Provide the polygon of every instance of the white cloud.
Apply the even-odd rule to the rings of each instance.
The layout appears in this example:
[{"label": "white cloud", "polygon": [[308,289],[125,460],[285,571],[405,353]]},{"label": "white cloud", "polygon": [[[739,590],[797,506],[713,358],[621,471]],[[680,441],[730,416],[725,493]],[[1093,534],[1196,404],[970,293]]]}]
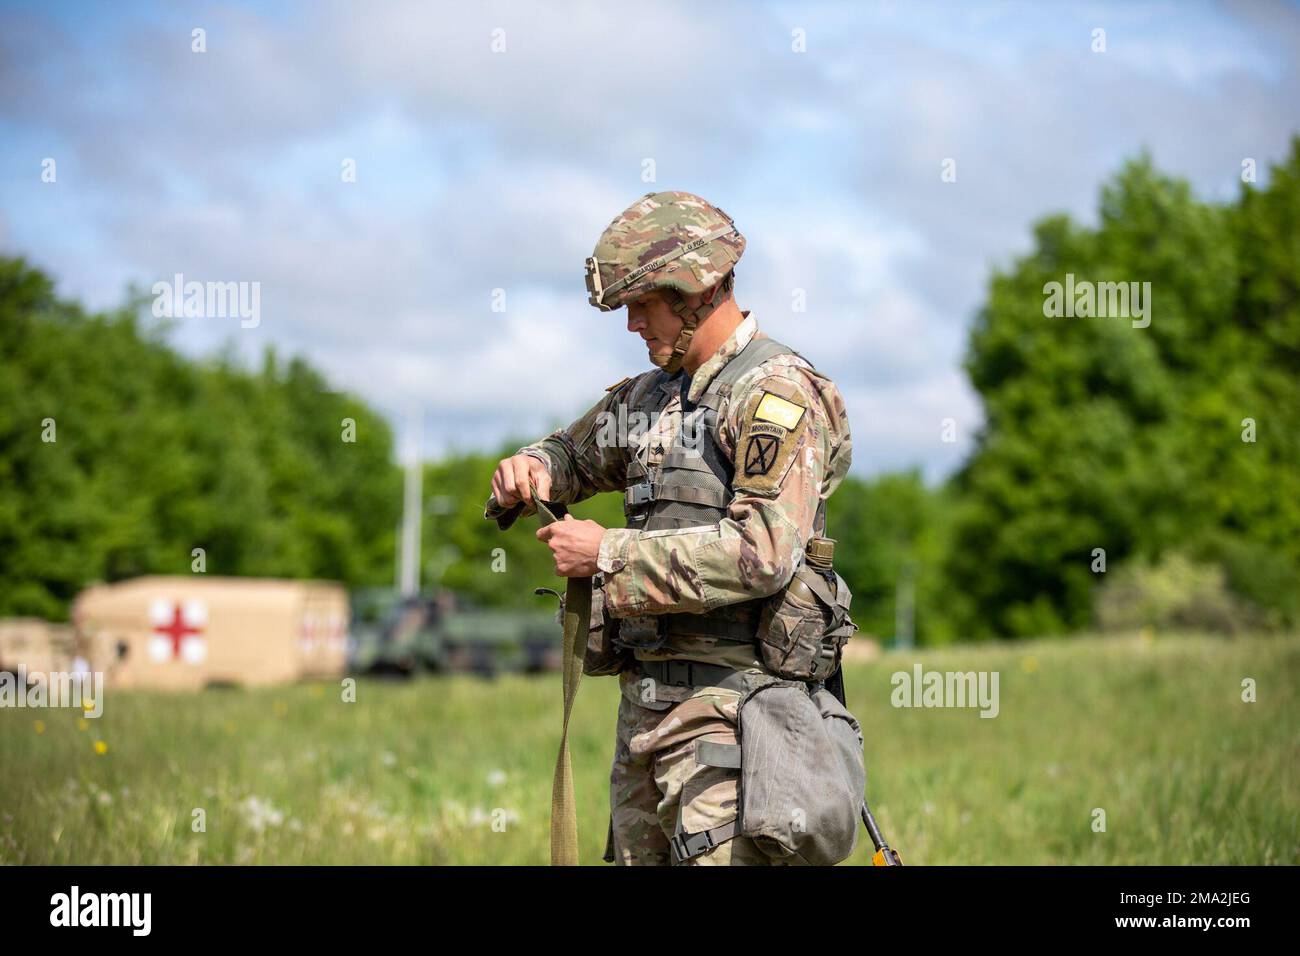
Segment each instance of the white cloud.
[{"label": "white cloud", "polygon": [[[1100,182],[1146,144],[1159,164],[1215,196],[1234,187],[1242,156],[1277,159],[1297,121],[1300,15],[1283,8],[1202,9],[1169,20],[1126,5],[1071,8],[1063,23],[1022,5],[886,7],[662,4],[628,10],[616,5],[487,4],[437,8],[413,2],[358,5],[317,3],[287,14],[206,4],[179,11],[124,5],[76,19],[40,8],[0,14],[0,127],[13,134],[2,157],[0,249],[27,254],[54,273],[65,291],[112,305],[123,283],[171,277],[262,282],[263,326],[246,332],[218,323],[181,323],[175,341],[198,352],[230,337],[250,357],[266,344],[305,353],[341,387],[357,391],[394,414],[419,400],[435,447],[494,447],[507,437],[531,437],[582,412],[611,381],[647,367],[643,350],[622,328],[623,312],[603,316],[586,305],[581,266],[605,223],[641,193],[661,187],[697,190],[733,213],[751,245],[738,273],[741,305],[839,381],[849,403],[858,472],[921,463],[933,477],[956,467],[979,421],[979,405],[958,367],[968,324],[985,291],[989,268],[1028,246],[1030,222],[1054,210],[1090,218]],[[30,170],[50,150],[60,157],[60,185],[43,187]],[[1112,54],[1087,53],[1087,26],[1105,23]],[[192,23],[208,27],[208,54],[188,51]],[[958,445],[938,442],[940,420],[958,419]],[[808,53],[790,52],[790,29],[807,28]],[[358,183],[339,181],[342,158],[358,160]],[[957,159],[958,183],[940,182],[940,161]],[[791,311],[791,289],[806,289],[808,312]],[[642,159],[655,159],[659,182],[641,182]],[[494,28],[505,29],[506,53],[490,52]],[[490,310],[494,288],[506,290],[507,312]]]}]

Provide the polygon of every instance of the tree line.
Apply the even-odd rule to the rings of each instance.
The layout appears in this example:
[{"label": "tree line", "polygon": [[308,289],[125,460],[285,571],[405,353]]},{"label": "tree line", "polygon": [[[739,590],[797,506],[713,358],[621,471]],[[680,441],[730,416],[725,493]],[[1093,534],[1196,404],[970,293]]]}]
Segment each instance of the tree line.
[{"label": "tree line", "polygon": [[[845,481],[827,509],[839,569],[854,592],[853,616],[866,633],[893,636],[898,594],[911,595],[917,639],[929,643],[1078,631],[1100,626],[1181,626],[1228,630],[1292,626],[1300,615],[1300,138],[1263,188],[1247,183],[1230,203],[1205,201],[1143,156],[1128,163],[1102,188],[1094,226],[1051,214],[1035,224],[1030,252],[994,273],[970,334],[964,365],[986,414],[971,456],[951,479],[930,487],[916,470]],[[138,296],[113,312],[92,314],[56,294],[50,278],[19,258],[0,259],[0,615],[66,616],[69,602],[86,583],[152,573],[190,573],[199,547],[209,574],[331,578],[355,588],[391,585],[402,487],[389,426],[357,397],[336,392],[306,361],[265,352],[260,368],[245,367],[230,350],[194,361],[167,344],[168,320],[151,320]],[[536,436],[518,436],[492,451],[454,455],[424,465],[423,579],[489,605],[537,606],[533,586],[553,584],[548,550],[524,531],[501,535],[481,514],[495,461]],[[623,523],[618,496],[600,496],[574,509],[611,527]]]}]

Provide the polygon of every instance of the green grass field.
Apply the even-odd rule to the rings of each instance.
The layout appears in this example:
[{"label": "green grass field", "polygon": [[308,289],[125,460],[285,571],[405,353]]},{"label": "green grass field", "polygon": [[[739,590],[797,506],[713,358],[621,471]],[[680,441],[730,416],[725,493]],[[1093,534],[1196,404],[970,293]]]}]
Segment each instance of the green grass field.
[{"label": "green grass field", "polygon": [[[70,710],[0,710],[0,864],[546,864],[550,790],[559,723],[560,679],[543,678],[425,678],[406,683],[361,679],[355,703],[343,703],[337,684],[304,685],[260,691],[211,690],[195,696],[108,692],[102,719],[86,720]],[[845,669],[850,705],[866,731],[870,798],[887,835],[912,864],[1294,864],[1300,861],[1300,637],[1224,640],[1163,636],[1152,640],[1086,638],[887,655]],[[587,679],[579,696],[573,732],[583,863],[597,863],[603,848],[617,687],[612,679]],[[1000,715],[984,720],[973,710],[896,709],[890,705],[890,676],[919,662],[927,669],[999,671]],[[1257,681],[1257,703],[1242,702],[1242,679]],[[1105,809],[1106,832],[1092,832],[1093,808]],[[206,832],[191,831],[196,807],[205,811]],[[869,854],[861,846],[852,863],[864,864]]]}]

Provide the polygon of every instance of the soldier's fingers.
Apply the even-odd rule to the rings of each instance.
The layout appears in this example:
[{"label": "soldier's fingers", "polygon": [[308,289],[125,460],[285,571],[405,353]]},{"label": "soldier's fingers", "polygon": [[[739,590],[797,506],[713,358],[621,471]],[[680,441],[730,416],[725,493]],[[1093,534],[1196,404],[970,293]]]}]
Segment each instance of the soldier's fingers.
[{"label": "soldier's fingers", "polygon": [[527,503],[532,505],[532,494],[529,485],[528,456],[518,456],[510,461],[512,462],[515,486],[521,499]]},{"label": "soldier's fingers", "polygon": [[527,478],[526,468],[521,466],[520,462],[516,459],[512,459],[505,463],[508,485],[513,491],[516,501],[521,501],[527,504],[531,504],[531,494]]},{"label": "soldier's fingers", "polygon": [[549,501],[551,493],[551,481],[549,473],[545,466],[540,462],[535,459],[530,460],[536,463],[537,467],[533,469],[532,474],[539,498]]},{"label": "soldier's fingers", "polygon": [[501,475],[500,466],[492,477],[490,482],[493,496],[499,505],[507,506],[513,503],[505,490]]},{"label": "soldier's fingers", "polygon": [[504,499],[498,498],[499,503],[506,504],[513,504],[520,499],[514,481],[514,474],[509,461],[502,461],[494,478],[500,485]]}]

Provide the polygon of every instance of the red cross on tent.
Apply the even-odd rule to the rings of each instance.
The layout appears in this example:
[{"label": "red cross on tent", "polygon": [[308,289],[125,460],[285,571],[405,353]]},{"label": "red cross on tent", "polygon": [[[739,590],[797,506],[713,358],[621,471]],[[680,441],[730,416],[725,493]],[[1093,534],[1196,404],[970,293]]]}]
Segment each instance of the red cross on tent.
[{"label": "red cross on tent", "polygon": [[155,626],[153,631],[170,637],[172,644],[172,656],[179,659],[181,650],[181,639],[188,634],[201,634],[201,628],[188,626],[184,621],[181,605],[177,604],[174,608],[172,620],[165,625]]},{"label": "red cross on tent", "polygon": [[172,602],[163,600],[156,601],[151,609],[152,628],[154,636],[150,642],[150,656],[158,662],[183,659],[190,663],[199,663],[206,655],[206,646],[201,637],[203,632],[202,625],[206,623],[206,609],[198,602]]}]

